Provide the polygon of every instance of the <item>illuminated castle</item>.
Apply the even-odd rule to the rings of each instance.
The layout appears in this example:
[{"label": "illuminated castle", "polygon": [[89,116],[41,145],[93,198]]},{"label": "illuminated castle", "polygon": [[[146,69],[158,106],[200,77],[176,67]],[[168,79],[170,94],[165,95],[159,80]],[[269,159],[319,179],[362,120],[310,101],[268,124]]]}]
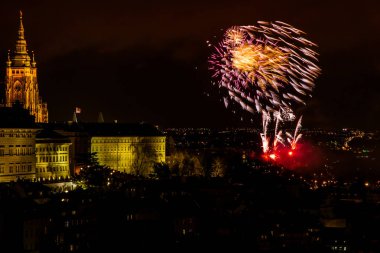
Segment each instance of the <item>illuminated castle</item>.
[{"label": "illuminated castle", "polygon": [[16,44],[16,49],[13,54],[8,53],[8,59],[6,63],[5,90],[5,98],[4,105],[7,107],[11,107],[18,100],[29,113],[35,117],[35,122],[42,123],[48,123],[48,116],[47,103],[43,103],[39,93],[37,78],[37,71],[36,64],[33,53],[31,58],[27,49],[27,44],[24,35],[24,29],[22,19],[22,13],[20,10],[20,21],[18,33],[18,38]]}]

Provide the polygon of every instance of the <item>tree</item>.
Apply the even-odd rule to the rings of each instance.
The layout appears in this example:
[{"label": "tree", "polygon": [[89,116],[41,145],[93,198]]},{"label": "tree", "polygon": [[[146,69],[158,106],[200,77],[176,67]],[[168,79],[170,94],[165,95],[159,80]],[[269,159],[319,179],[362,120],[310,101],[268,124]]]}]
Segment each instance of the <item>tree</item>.
[{"label": "tree", "polygon": [[154,166],[154,171],[158,178],[162,179],[163,178],[169,178],[171,173],[170,174],[170,170],[168,164],[166,163],[160,162],[162,163],[155,163]]},{"label": "tree", "polygon": [[166,143],[167,149],[166,147],[167,153],[167,155],[170,156],[175,153],[177,152],[176,144],[174,138],[172,136],[168,136],[166,139]]},{"label": "tree", "polygon": [[131,170],[132,174],[134,174],[138,176],[146,176],[150,173],[153,172],[153,166],[155,161],[156,163],[157,159],[156,154],[151,144],[147,142],[147,139],[139,137],[137,142],[132,143],[132,163]]},{"label": "tree", "polygon": [[95,152],[91,152],[93,153],[89,153],[79,154],[77,158],[76,157],[77,163],[78,164],[82,164],[84,166],[92,166],[99,165],[98,159],[97,157],[97,153]]},{"label": "tree", "polygon": [[185,154],[182,152],[175,152],[171,154],[167,160],[167,163],[173,175],[177,175],[178,177],[181,173],[182,174],[183,165],[185,157]]},{"label": "tree", "polygon": [[226,166],[224,162],[221,158],[217,157],[218,158],[215,158],[211,166],[211,177],[223,177],[225,174],[226,170]]},{"label": "tree", "polygon": [[171,155],[167,160],[167,163],[169,167],[173,174],[180,176],[203,176],[204,174],[204,170],[199,159],[196,155],[189,154],[188,152],[184,151],[180,152],[176,152]]},{"label": "tree", "polygon": [[83,183],[84,184],[88,187],[106,187],[110,181],[113,173],[113,170],[105,166],[95,165],[91,165],[93,166],[86,166],[82,168],[77,178],[78,181]]},{"label": "tree", "polygon": [[191,158],[192,162],[192,166],[193,166],[191,175],[194,176],[205,176],[205,172],[203,167],[201,163],[199,158],[196,156],[194,156]]}]

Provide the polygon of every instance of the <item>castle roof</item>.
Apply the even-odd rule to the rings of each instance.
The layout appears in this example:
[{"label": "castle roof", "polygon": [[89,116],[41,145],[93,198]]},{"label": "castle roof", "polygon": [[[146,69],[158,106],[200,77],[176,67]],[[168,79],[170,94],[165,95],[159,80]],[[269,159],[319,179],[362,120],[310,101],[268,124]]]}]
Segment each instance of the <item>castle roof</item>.
[{"label": "castle roof", "polygon": [[30,115],[28,110],[27,110],[23,108],[21,103],[17,102],[13,104],[13,107],[0,107],[0,128],[37,128],[37,127],[34,122],[34,116]]},{"label": "castle roof", "polygon": [[51,129],[43,129],[36,133],[36,143],[70,143],[71,141],[66,137]]},{"label": "castle roof", "polygon": [[62,130],[70,132],[84,132],[93,137],[98,137],[102,136],[106,137],[119,136],[137,136],[141,137],[148,136],[164,136],[164,134],[154,126],[150,124],[144,123],[74,123],[69,124],[65,123],[55,124],[50,124],[54,129],[58,130]]}]

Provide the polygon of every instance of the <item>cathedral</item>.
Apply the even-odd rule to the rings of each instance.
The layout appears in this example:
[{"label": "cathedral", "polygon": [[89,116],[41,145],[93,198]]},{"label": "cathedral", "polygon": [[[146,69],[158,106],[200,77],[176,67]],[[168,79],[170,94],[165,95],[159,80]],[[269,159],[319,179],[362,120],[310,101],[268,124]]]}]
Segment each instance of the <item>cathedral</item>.
[{"label": "cathedral", "polygon": [[0,183],[21,180],[37,181],[69,179],[73,175],[80,172],[86,164],[86,158],[93,155],[101,166],[106,166],[116,171],[143,176],[147,176],[153,173],[155,164],[165,162],[166,156],[166,138],[154,125],[142,124],[105,123],[102,114],[99,118],[99,123],[72,122],[67,124],[63,123],[35,124],[39,123],[48,123],[48,115],[47,104],[42,102],[39,92],[36,62],[33,54],[28,53],[24,32],[22,11],[21,13],[15,52],[9,52],[6,66],[5,83],[0,82]]},{"label": "cathedral", "polygon": [[32,52],[32,59],[30,56],[27,49],[27,45],[24,34],[24,30],[22,17],[22,13],[20,10],[20,20],[18,32],[18,37],[16,43],[16,50],[12,53],[8,51],[8,58],[6,64],[6,70],[4,86],[2,91],[4,95],[3,102],[3,106],[10,107],[17,101],[22,104],[24,108],[28,110],[30,114],[34,116],[37,123],[48,123],[48,114],[47,103],[42,102],[42,100],[39,94],[39,89],[37,79],[37,71],[36,62],[34,58],[34,54]]}]

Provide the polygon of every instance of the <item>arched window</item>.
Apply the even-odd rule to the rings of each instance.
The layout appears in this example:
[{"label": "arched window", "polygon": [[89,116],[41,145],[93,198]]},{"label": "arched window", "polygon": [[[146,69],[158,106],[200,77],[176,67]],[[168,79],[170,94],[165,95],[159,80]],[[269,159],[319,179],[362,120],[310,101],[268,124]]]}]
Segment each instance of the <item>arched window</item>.
[{"label": "arched window", "polygon": [[23,94],[22,83],[21,85],[20,81],[16,81],[13,86],[13,102],[20,101],[18,102],[23,102]]}]

